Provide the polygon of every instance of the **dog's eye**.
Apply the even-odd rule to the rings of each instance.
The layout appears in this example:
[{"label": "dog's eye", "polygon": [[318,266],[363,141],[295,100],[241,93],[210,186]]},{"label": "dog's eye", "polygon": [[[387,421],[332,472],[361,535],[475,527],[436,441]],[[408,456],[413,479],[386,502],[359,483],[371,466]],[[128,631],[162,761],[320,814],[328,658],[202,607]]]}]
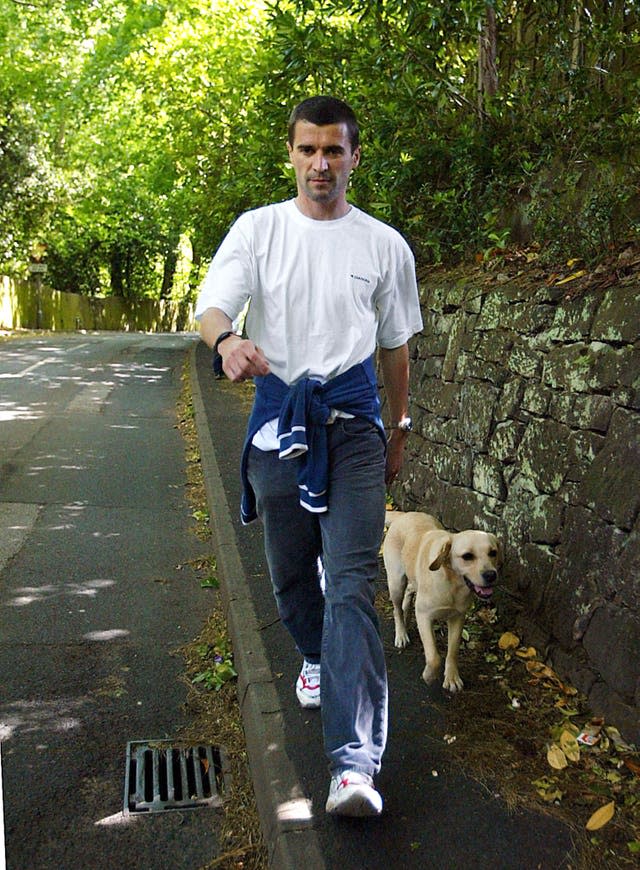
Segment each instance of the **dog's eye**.
[{"label": "dog's eye", "polygon": [[468,562],[473,561],[475,557],[473,553],[469,552],[462,554],[462,560]]},{"label": "dog's eye", "polygon": [[497,551],[496,549],[492,549],[489,551],[489,555],[492,559],[493,558],[497,557]]}]

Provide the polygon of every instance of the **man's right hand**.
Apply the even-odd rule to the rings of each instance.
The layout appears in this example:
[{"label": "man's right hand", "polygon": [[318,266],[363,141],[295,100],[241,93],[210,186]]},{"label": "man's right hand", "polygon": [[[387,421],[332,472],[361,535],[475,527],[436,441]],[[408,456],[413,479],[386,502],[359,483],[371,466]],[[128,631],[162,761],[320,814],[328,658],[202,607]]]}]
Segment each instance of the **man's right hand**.
[{"label": "man's right hand", "polygon": [[[270,369],[269,364],[261,350],[249,340],[233,333],[220,342],[218,350],[223,362],[223,371],[230,380],[236,382],[245,380],[257,376],[269,375]],[[202,339],[213,349],[219,336],[232,330],[232,323],[229,317],[220,309],[212,307],[203,312],[200,322],[200,328]]]},{"label": "man's right hand", "polygon": [[223,371],[232,382],[240,382],[256,376],[263,376],[270,373],[269,364],[261,350],[252,342],[237,335],[231,335],[220,343],[218,350],[223,362]]}]

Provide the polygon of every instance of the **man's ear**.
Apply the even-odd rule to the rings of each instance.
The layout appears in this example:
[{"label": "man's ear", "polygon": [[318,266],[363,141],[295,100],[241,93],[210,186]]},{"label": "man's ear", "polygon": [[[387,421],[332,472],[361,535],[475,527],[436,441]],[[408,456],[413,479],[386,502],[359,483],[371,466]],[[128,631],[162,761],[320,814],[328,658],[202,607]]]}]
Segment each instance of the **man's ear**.
[{"label": "man's ear", "polygon": [[352,151],[352,168],[355,169],[359,165],[361,156],[361,149],[359,145]]}]

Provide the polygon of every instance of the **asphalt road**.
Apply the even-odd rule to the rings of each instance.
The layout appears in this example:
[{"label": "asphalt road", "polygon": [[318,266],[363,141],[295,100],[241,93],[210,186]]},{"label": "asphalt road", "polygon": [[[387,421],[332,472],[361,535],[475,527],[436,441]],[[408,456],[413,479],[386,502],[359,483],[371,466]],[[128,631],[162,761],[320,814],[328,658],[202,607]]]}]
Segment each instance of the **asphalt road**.
[{"label": "asphalt road", "polygon": [[196,538],[185,493],[184,447],[174,417],[182,367],[195,336],[115,334],[45,335],[0,342],[0,717],[7,867],[11,870],[110,868],[157,870],[200,867],[217,855],[216,810],[122,816],[127,741],[174,737],[185,716],[181,709],[187,691],[179,679],[183,661],[173,651],[201,631],[211,602],[211,590],[203,590],[187,562],[206,551]]}]

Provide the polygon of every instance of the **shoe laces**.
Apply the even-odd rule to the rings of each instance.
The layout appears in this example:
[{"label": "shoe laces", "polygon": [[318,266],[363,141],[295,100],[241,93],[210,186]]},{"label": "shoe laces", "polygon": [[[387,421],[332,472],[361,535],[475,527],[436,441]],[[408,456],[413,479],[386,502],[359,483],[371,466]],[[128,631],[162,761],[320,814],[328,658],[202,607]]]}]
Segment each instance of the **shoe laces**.
[{"label": "shoe laces", "polygon": [[336,783],[336,788],[339,789],[354,785],[366,785],[372,787],[373,783],[372,778],[368,775],[358,771],[346,770],[334,776]]}]

